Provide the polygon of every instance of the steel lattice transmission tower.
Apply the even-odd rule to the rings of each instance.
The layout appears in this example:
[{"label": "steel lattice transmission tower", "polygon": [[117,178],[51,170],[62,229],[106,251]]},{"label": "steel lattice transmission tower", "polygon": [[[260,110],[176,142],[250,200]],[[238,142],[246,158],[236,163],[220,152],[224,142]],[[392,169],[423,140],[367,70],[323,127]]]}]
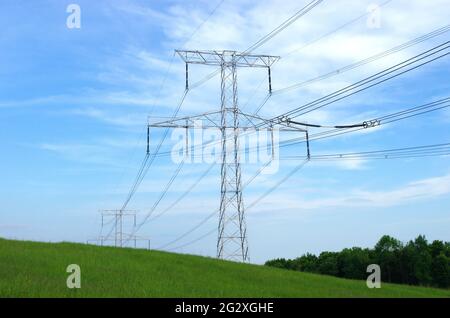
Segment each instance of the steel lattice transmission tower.
[{"label": "steel lattice transmission tower", "polygon": [[[248,262],[248,246],[244,204],[242,196],[242,188],[239,141],[240,124],[239,119],[240,115],[238,102],[237,67],[263,67],[268,69],[270,75],[270,66],[279,58],[274,56],[262,55],[241,54],[234,51],[176,51],[186,64],[201,64],[219,66],[221,71],[221,141],[222,148],[221,175],[221,193],[218,232],[217,251],[217,258]],[[232,134],[227,133],[231,128]]]},{"label": "steel lattice transmission tower", "polygon": [[[161,122],[149,124],[149,127],[186,128],[186,144],[188,143],[187,130],[191,128],[198,128],[196,120],[205,120],[209,125],[201,127],[220,129],[221,133],[221,188],[217,248],[217,258],[245,262],[249,261],[247,241],[247,233],[242,189],[239,136],[241,131],[254,130],[258,127],[269,127],[272,134],[272,156],[273,154],[273,129],[274,125],[281,126],[281,130],[306,132],[303,129],[292,127],[285,121],[281,120],[275,121],[265,119],[255,114],[251,115],[243,113],[239,108],[238,99],[237,70],[242,67],[249,67],[266,68],[268,72],[268,78],[269,94],[271,94],[271,65],[280,58],[275,56],[240,53],[233,51],[197,51],[177,50],[176,53],[182,58],[186,65],[186,92],[189,88],[189,64],[199,64],[219,67],[221,75],[221,106],[220,110],[182,118],[175,118]],[[245,120],[245,125],[240,123],[240,119]],[[185,147],[187,155],[189,147]]]},{"label": "steel lattice transmission tower", "polygon": [[[132,227],[135,228],[136,226],[136,220],[137,210],[126,210],[114,209],[112,210],[100,210],[101,216],[101,227],[103,231],[104,226],[112,222],[112,227],[111,232],[107,235],[102,235],[102,233],[99,237],[92,239],[88,239],[86,243],[95,242],[103,246],[106,242],[107,245],[111,241],[114,247],[125,247],[127,242],[132,241],[134,242],[134,246],[136,249],[138,241],[146,241],[148,244],[148,249],[150,249],[150,239],[136,236],[132,234],[126,233],[124,231],[125,222],[124,221],[125,218],[130,218],[133,220]],[[105,220],[110,218],[109,222]]]}]

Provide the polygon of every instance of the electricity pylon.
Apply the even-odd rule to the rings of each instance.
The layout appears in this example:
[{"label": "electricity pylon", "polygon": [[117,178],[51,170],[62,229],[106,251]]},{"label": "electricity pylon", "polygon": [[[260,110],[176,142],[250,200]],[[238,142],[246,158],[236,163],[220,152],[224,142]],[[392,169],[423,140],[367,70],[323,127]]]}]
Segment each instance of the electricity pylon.
[{"label": "electricity pylon", "polygon": [[128,210],[101,210],[102,218],[102,228],[104,225],[104,219],[109,217],[113,217],[114,237],[114,247],[123,247],[124,236],[123,227],[123,218],[128,216],[133,218],[134,226],[136,226],[136,211]]},{"label": "electricity pylon", "polygon": [[[203,119],[211,125],[202,128],[217,128],[221,130],[221,191],[217,246],[217,258],[243,262],[249,262],[246,221],[245,216],[245,210],[242,193],[242,187],[240,153],[239,136],[241,130],[254,129],[259,123],[273,128],[274,124],[282,126],[287,130],[306,131],[302,129],[290,127],[284,122],[273,123],[259,116],[245,114],[239,110],[238,99],[237,69],[241,67],[250,67],[267,68],[268,72],[269,94],[271,94],[271,74],[270,69],[273,63],[277,61],[280,57],[265,55],[257,55],[241,53],[234,51],[200,51],[176,50],[175,52],[182,58],[186,65],[186,89],[189,90],[188,73],[188,64],[199,64],[220,67],[221,77],[221,106],[220,111],[205,113],[201,115],[174,119],[157,123],[149,124],[149,127],[184,128],[195,128],[195,121]],[[244,127],[240,122],[241,117],[250,125]],[[220,119],[216,121],[211,118],[215,115],[219,115]]]},{"label": "electricity pylon", "polygon": [[[119,209],[115,210],[101,210],[101,228],[103,229],[106,224],[113,223],[111,234],[114,232],[114,237],[112,237],[108,234],[107,236],[102,235],[94,239],[91,239],[86,242],[96,242],[103,246],[104,243],[113,242],[115,247],[124,247],[126,242],[134,241],[134,247],[137,247],[137,241],[146,241],[148,244],[148,249],[150,249],[150,241],[148,238],[138,237],[138,236],[129,234],[124,232],[124,218],[128,217],[133,219],[133,228],[137,227],[136,226],[136,217],[137,211],[133,210],[121,210]],[[105,220],[111,218],[110,222]]]}]

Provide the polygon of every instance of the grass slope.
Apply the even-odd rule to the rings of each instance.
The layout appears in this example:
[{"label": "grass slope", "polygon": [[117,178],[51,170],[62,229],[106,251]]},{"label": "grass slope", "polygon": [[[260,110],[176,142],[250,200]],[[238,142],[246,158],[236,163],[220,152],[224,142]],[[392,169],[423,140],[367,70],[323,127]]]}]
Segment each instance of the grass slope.
[{"label": "grass slope", "polygon": [[[197,256],[175,254],[162,252],[130,249],[122,249],[67,243],[42,243],[6,240],[0,239],[0,297],[450,297],[450,290],[444,290],[388,284],[382,284],[382,289],[368,289],[363,281],[358,281],[284,270],[255,265],[235,263]],[[81,266],[81,289],[67,289],[66,280],[69,274],[65,271],[67,266],[74,263]]]}]

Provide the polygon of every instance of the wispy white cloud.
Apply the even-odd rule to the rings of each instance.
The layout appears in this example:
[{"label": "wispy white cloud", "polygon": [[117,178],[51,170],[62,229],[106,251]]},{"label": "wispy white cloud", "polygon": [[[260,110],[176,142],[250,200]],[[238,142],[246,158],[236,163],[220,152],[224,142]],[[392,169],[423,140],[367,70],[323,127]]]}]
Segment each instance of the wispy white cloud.
[{"label": "wispy white cloud", "polygon": [[[256,210],[263,212],[269,212],[275,210],[279,213],[281,211],[297,211],[317,210],[329,208],[352,207],[391,207],[415,203],[413,202],[430,200],[450,193],[450,174],[429,178],[410,182],[402,186],[388,190],[381,190],[377,189],[365,190],[355,188],[344,191],[339,191],[333,195],[325,193],[321,194],[319,199],[303,199],[298,195],[294,197],[288,194],[276,194],[265,200],[264,204],[260,204]],[[315,189],[315,192],[323,192],[323,189]]]}]

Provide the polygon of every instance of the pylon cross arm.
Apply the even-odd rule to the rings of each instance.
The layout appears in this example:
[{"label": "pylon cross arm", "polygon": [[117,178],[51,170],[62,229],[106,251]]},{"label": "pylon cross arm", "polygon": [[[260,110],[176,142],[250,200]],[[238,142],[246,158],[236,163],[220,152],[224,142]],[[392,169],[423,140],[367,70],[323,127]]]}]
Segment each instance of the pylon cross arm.
[{"label": "pylon cross arm", "polygon": [[190,50],[174,50],[182,59],[185,63],[194,64],[198,64],[220,66],[226,63],[234,63],[238,67],[269,67],[281,57],[268,55],[260,55],[241,53],[234,51],[212,51]]},{"label": "pylon cross arm", "polygon": [[[194,129],[198,128],[207,129],[215,128],[219,129],[236,128],[231,124],[223,128],[220,117],[223,111],[215,111],[193,116],[174,118],[168,120],[149,123],[149,127],[156,128],[185,128]],[[239,110],[237,111],[239,116],[247,124],[238,126],[238,130],[255,130],[256,126],[260,129],[273,129],[275,128],[281,131],[307,131],[299,126],[292,126],[283,121],[278,121],[271,119],[266,119],[260,116],[253,114],[247,114]]]}]

